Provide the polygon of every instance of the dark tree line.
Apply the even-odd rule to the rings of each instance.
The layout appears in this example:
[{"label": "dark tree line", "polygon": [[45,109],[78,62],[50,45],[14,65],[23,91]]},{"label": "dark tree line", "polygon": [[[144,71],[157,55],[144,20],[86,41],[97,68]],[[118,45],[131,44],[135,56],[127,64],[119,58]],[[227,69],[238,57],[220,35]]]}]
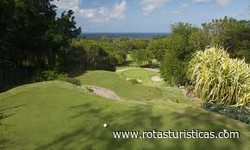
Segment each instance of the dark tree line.
[{"label": "dark tree line", "polygon": [[[0,0],[0,78],[1,86],[12,84],[16,84],[34,75],[34,72],[40,72],[44,70],[54,69],[60,72],[64,70],[64,58],[69,47],[71,39],[80,34],[82,28],[77,28],[74,20],[73,11],[63,12],[60,17],[56,17],[56,5],[51,4],[51,0]],[[19,75],[19,80],[15,82],[13,79]]]},{"label": "dark tree line", "polygon": [[81,74],[85,71],[88,70],[103,70],[114,71],[116,70],[117,62],[115,57],[106,51],[100,46],[94,44],[89,47],[82,45],[74,45],[72,44],[69,49],[66,53],[65,62],[64,64],[65,72],[67,72],[69,76],[75,76]]},{"label": "dark tree line", "polygon": [[161,67],[161,72],[163,77],[172,84],[188,84],[187,75],[186,70],[189,62],[194,52],[200,50],[204,50],[208,46],[220,46],[225,48],[230,55],[231,58],[245,59],[247,63],[250,63],[250,20],[237,20],[233,18],[227,17],[219,19],[214,19],[210,22],[202,24],[201,28],[196,27],[189,24],[185,24],[181,23],[172,26],[172,35],[168,37],[171,41],[166,51],[165,57],[162,62]]},{"label": "dark tree line", "polygon": [[139,51],[132,53],[133,58],[140,65],[150,64],[152,59],[157,59],[160,65],[160,69],[162,77],[168,82],[172,85],[176,85],[181,84],[183,85],[188,84],[187,74],[186,71],[190,60],[195,52],[199,50],[204,50],[208,46],[220,46],[225,48],[229,53],[231,58],[237,58],[242,59],[244,58],[247,63],[250,63],[250,20],[238,20],[233,18],[227,17],[219,19],[214,19],[210,22],[204,23],[199,27],[192,25],[192,24],[180,22],[172,25],[171,28],[172,33],[167,37],[157,38],[150,40],[147,47]]}]

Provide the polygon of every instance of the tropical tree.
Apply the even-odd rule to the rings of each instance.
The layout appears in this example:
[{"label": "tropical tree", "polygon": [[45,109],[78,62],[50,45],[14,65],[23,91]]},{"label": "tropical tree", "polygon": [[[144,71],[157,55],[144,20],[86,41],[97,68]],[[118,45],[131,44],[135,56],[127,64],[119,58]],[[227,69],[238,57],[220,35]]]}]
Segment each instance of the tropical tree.
[{"label": "tropical tree", "polygon": [[80,73],[86,70],[86,58],[87,60],[86,52],[84,48],[85,47],[79,46],[71,46],[66,52],[66,54],[64,60],[64,71],[67,72],[72,73],[70,74]]},{"label": "tropical tree", "polygon": [[171,85],[186,84],[187,80],[186,73],[188,61],[191,59],[192,54],[195,50],[190,43],[190,37],[192,33],[197,31],[198,29],[190,24],[186,23],[178,23],[174,25],[172,25],[172,35],[167,38],[169,38],[166,51],[164,56],[162,60],[160,70],[162,77],[164,77],[166,81],[168,81]]},{"label": "tropical tree", "polygon": [[151,66],[152,64],[152,62],[153,56],[151,52],[147,50],[135,50],[137,51],[133,51],[131,54],[132,59],[140,66]]},{"label": "tropical tree", "polygon": [[91,48],[87,50],[87,68],[89,69],[100,70],[104,70],[115,71],[115,65],[116,63],[114,57],[113,57],[108,53],[101,47],[97,45],[94,45],[90,47]]},{"label": "tropical tree", "polygon": [[81,32],[81,28],[79,26],[77,29],[76,24],[76,23],[73,16],[74,12],[71,10],[70,10],[67,12],[64,11],[61,15],[61,17],[56,19],[50,27],[45,34],[45,38],[50,45],[50,50],[48,59],[49,61],[49,66],[52,70],[54,66],[55,67],[60,71],[64,70],[63,69],[63,66],[62,66],[66,52],[66,51],[69,47],[71,42],[71,39],[78,36]]},{"label": "tropical tree", "polygon": [[154,39],[150,41],[147,47],[147,50],[151,52],[154,58],[158,60],[160,62],[162,61],[165,54],[167,50],[168,48],[169,50],[169,45],[171,40],[169,39],[171,38],[156,38],[158,39]]},{"label": "tropical tree", "polygon": [[[6,80],[10,70],[13,70],[11,74],[19,75],[21,79],[23,74],[27,74],[25,78],[30,77],[33,75],[34,70],[39,71],[58,68],[58,72],[62,70],[62,63],[61,63],[65,53],[65,49],[69,47],[70,39],[77,36],[80,32],[80,28],[76,28],[72,10],[62,13],[61,17],[56,18],[56,6],[50,3],[52,0],[35,0],[31,1],[25,0],[0,0],[0,60],[1,72],[3,72],[5,83],[0,85],[9,84],[10,79]],[[12,83],[22,82],[24,81],[16,81],[15,77],[12,78]],[[29,69],[33,67],[32,71]]]}]

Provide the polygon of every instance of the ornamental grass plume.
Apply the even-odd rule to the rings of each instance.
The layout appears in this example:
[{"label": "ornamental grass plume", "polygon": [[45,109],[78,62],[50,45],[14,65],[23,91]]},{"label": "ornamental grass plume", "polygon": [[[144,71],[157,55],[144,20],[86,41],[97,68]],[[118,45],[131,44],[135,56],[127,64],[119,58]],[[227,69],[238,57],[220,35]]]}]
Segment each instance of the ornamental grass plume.
[{"label": "ornamental grass plume", "polygon": [[245,63],[245,60],[233,59],[230,58],[228,53],[224,49],[220,47],[213,47],[205,49],[204,51],[199,51],[195,53],[192,59],[189,64],[188,75],[191,81],[194,86],[194,92],[198,94],[204,102],[210,102],[227,105],[241,105],[248,106],[250,102],[250,68],[249,64]]}]

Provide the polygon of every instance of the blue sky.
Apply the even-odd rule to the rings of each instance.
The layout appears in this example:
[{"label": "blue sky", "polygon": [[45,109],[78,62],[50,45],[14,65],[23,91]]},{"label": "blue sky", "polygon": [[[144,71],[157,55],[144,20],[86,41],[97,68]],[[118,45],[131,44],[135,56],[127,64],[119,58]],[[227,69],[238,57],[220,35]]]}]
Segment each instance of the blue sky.
[{"label": "blue sky", "polygon": [[71,9],[74,10],[78,26],[82,26],[82,32],[170,32],[170,25],[179,22],[188,22],[198,26],[202,23],[211,21],[214,18],[221,18],[225,16],[233,17],[239,19],[250,19],[250,8],[249,10],[250,0],[58,0],[54,2],[58,8],[58,12]]}]

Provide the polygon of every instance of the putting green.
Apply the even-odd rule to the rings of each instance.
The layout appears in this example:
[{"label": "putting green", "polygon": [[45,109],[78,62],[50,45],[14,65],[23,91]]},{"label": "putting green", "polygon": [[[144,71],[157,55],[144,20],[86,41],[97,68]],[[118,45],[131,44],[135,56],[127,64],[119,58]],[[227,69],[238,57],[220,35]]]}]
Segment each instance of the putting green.
[{"label": "putting green", "polygon": [[109,89],[115,92],[120,97],[127,100],[129,100],[150,101],[155,99],[159,99],[163,98],[163,95],[160,89],[153,87],[146,86],[140,85],[134,85],[126,80],[126,79],[122,77],[115,73],[106,71],[90,71],[77,78],[82,82],[82,84],[92,85]]}]

